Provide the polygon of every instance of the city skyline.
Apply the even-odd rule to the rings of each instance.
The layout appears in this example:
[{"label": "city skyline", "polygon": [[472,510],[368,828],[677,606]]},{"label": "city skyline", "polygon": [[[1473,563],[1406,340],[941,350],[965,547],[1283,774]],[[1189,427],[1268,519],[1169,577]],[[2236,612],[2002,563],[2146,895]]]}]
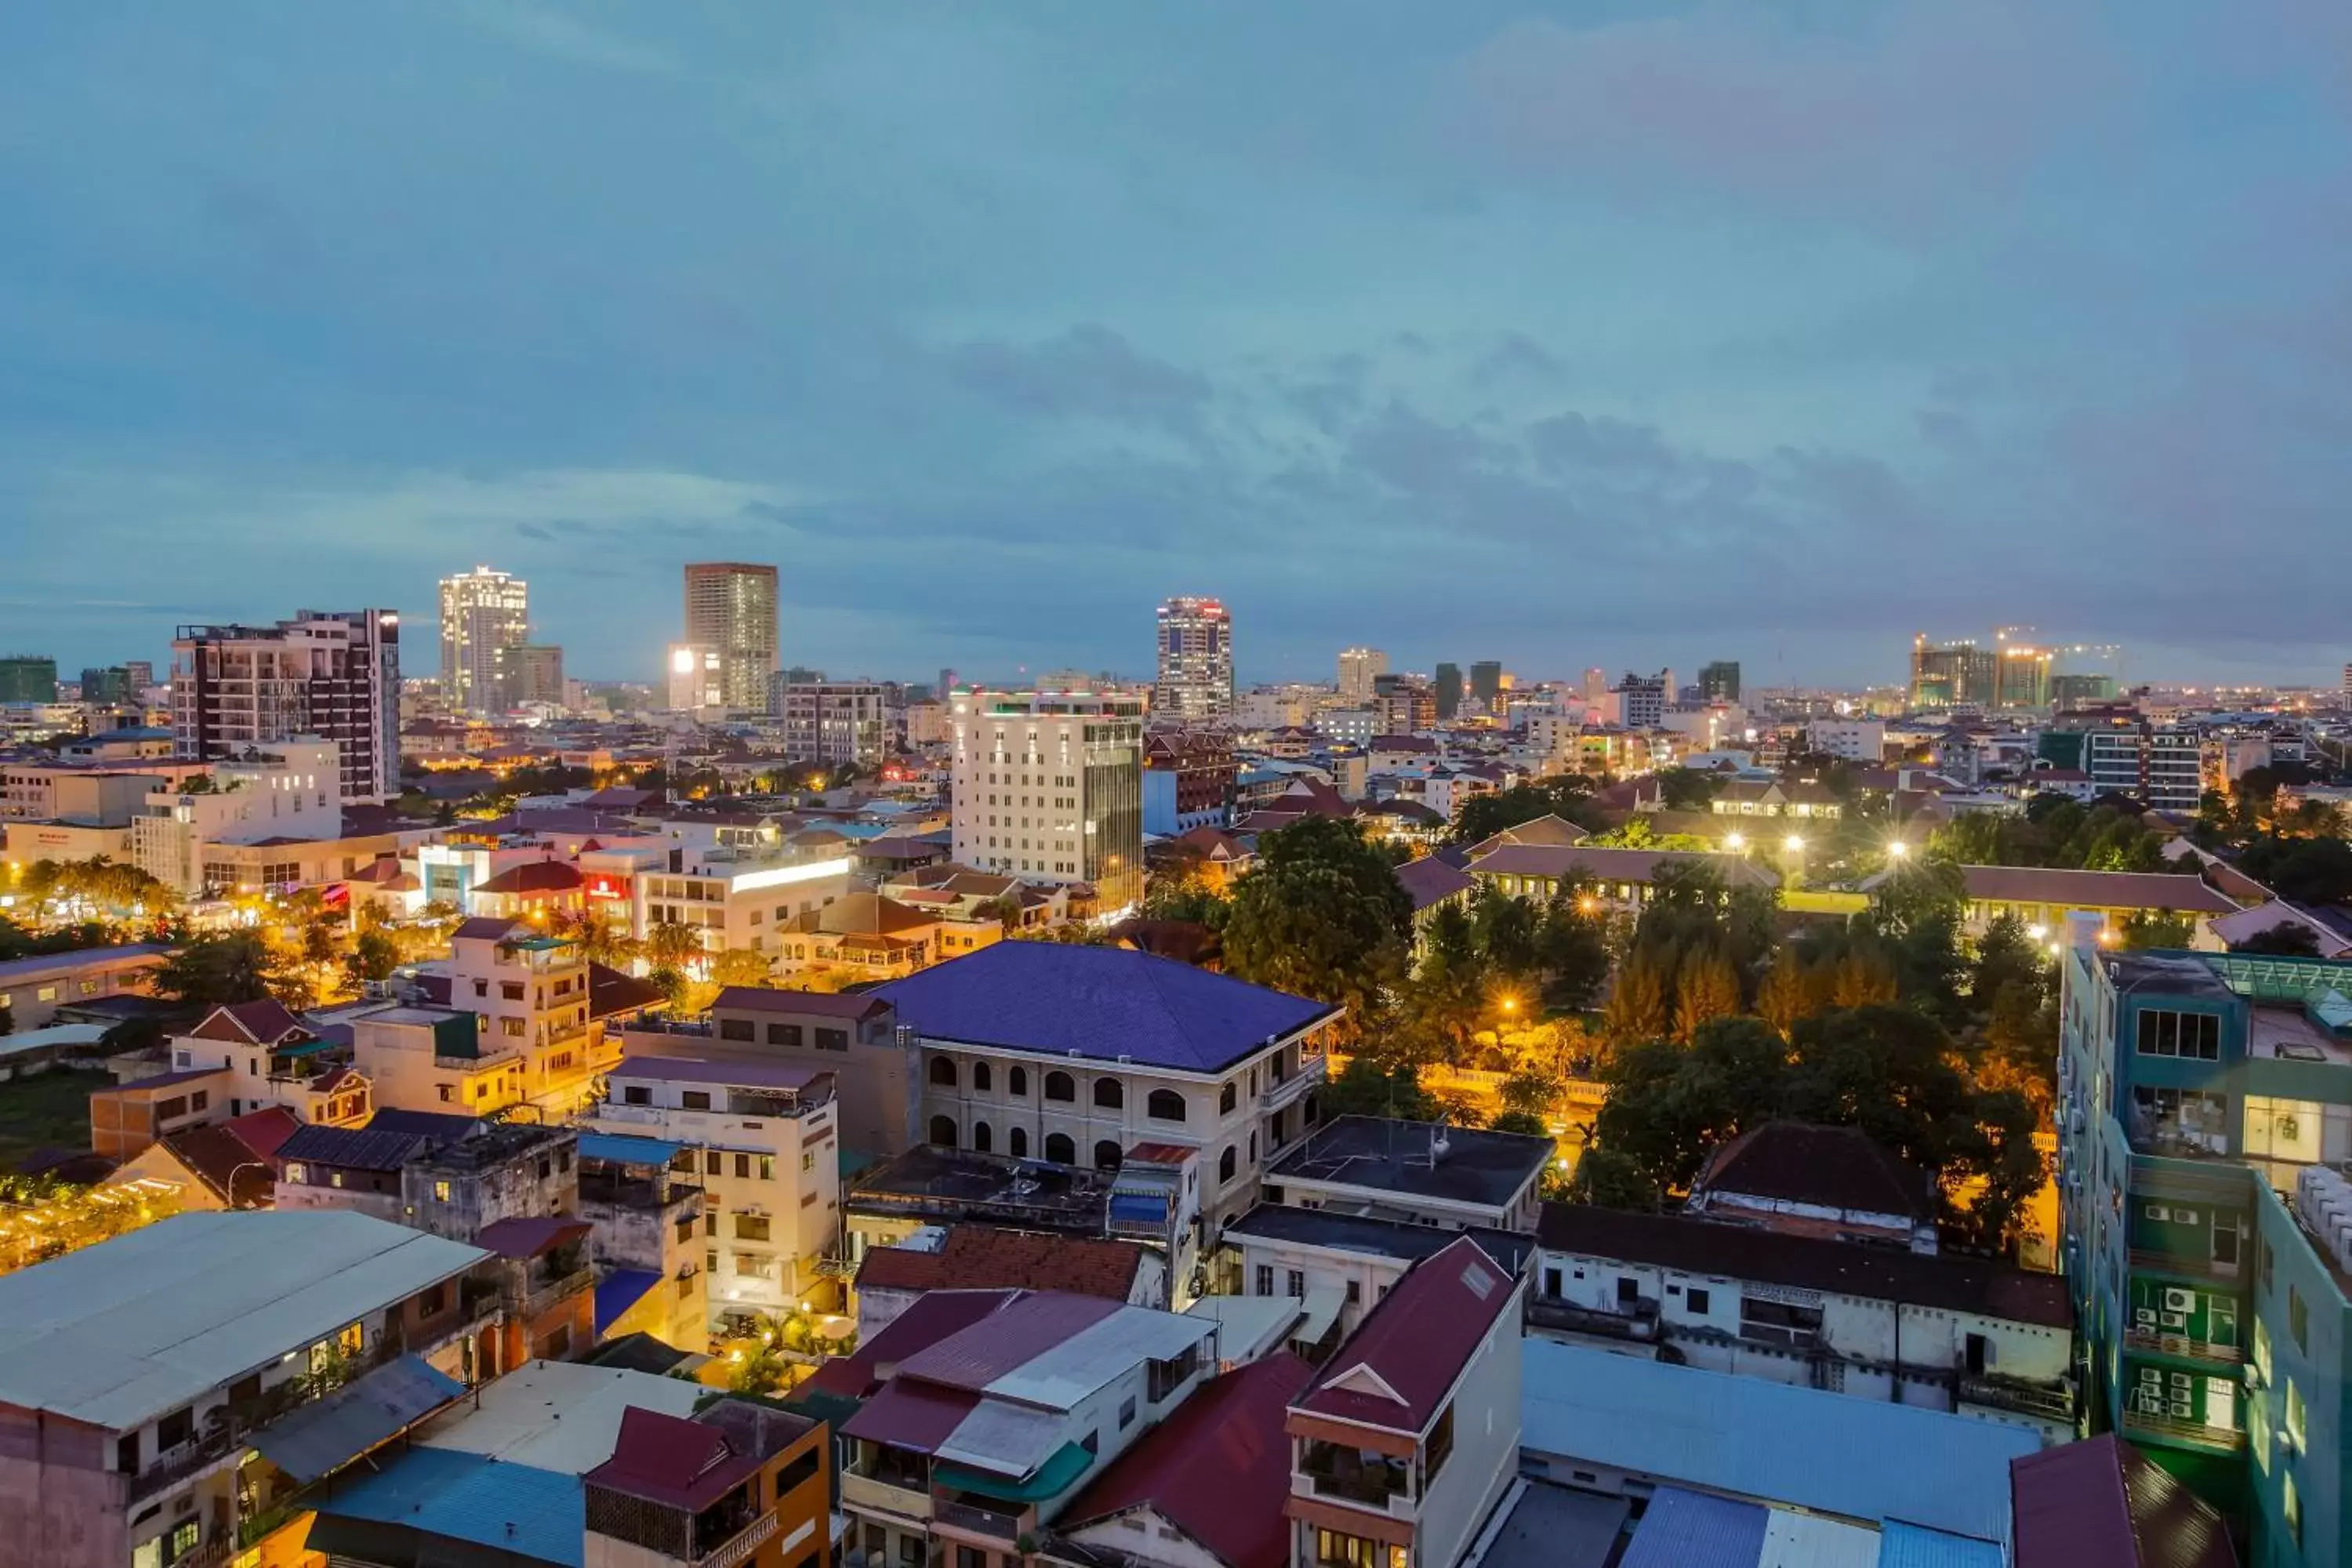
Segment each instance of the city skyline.
[{"label": "city skyline", "polygon": [[[303,603],[393,604],[421,618],[440,574],[486,558],[530,581],[541,635],[591,678],[654,678],[676,628],[640,563],[719,556],[786,563],[786,661],[840,669],[1148,668],[1135,617],[1171,591],[1216,592],[1248,626],[1244,680],[1306,675],[1367,637],[1424,668],[1472,640],[1516,669],[1740,657],[1755,685],[1886,679],[1909,633],[2005,616],[2133,646],[2147,679],[2323,681],[2346,655],[2326,574],[2262,574],[2259,561],[2326,557],[2352,458],[2336,414],[2350,95],[2324,66],[2344,40],[2339,8],[2292,3],[2263,30],[2211,7],[1642,5],[1589,10],[1381,5],[1338,26],[1317,6],[1085,16],[1024,8],[752,20],[701,7],[377,13],[340,28],[285,28],[269,8],[228,4],[120,26],[104,4],[17,16],[0,61],[0,281],[13,346],[0,404],[0,537],[13,555],[0,640],[79,667],[155,658],[175,621],[260,619]],[[181,90],[259,58],[274,64],[229,100]]]}]

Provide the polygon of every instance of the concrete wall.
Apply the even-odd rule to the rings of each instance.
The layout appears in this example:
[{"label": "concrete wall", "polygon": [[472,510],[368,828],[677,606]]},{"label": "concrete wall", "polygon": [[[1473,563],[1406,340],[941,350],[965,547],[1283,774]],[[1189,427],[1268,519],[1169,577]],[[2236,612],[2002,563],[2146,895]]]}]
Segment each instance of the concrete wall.
[{"label": "concrete wall", "polygon": [[1520,1306],[1525,1286],[1514,1285],[1511,1300],[1482,1342],[1453,1397],[1454,1448],[1444,1469],[1428,1488],[1420,1510],[1415,1562],[1431,1564],[1457,1563],[1476,1532],[1517,1473],[1522,1392]]}]

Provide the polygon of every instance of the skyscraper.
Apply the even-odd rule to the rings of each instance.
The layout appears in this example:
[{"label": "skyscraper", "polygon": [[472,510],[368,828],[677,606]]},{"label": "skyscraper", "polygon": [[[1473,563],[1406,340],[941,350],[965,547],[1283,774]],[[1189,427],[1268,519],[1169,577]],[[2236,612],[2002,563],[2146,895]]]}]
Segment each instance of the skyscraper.
[{"label": "skyscraper", "polygon": [[778,573],[776,566],[738,563],[702,563],[685,565],[685,642],[717,651],[720,690],[727,710],[744,713],[766,711],[770,696],[770,679],[779,665]]},{"label": "skyscraper", "polygon": [[562,647],[551,645],[516,644],[502,650],[500,668],[509,706],[535,703],[562,707],[566,697]]},{"label": "skyscraper", "polygon": [[528,641],[528,595],[525,581],[482,565],[470,572],[440,580],[440,673],[444,695],[457,710],[471,712],[501,712],[515,701],[508,681],[507,651]]},{"label": "skyscraper", "polygon": [[1219,599],[1206,597],[1177,596],[1161,603],[1157,612],[1158,676],[1153,700],[1154,714],[1191,721],[1230,719],[1234,711],[1234,693],[1230,616]]},{"label": "skyscraper", "polygon": [[1909,704],[1917,710],[1968,705],[1990,706],[1995,701],[1998,658],[1993,651],[1968,639],[1943,644],[1930,644],[1923,634],[1916,637],[1912,655]]},{"label": "skyscraper", "polygon": [[1503,669],[1498,660],[1482,660],[1472,663],[1469,674],[1469,696],[1474,710],[1484,716],[1499,717],[1503,710],[1501,700]]},{"label": "skyscraper", "polygon": [[1388,658],[1381,649],[1359,647],[1342,650],[1338,658],[1338,691],[1343,701],[1353,707],[1368,706],[1372,696],[1376,679],[1388,671]]},{"label": "skyscraper", "polygon": [[1459,714],[1464,692],[1463,676],[1459,665],[1452,663],[1439,663],[1434,673],[1435,706],[1436,718],[1441,721],[1451,721]]},{"label": "skyscraper", "polygon": [[1703,698],[1707,701],[1738,702],[1741,691],[1741,668],[1738,661],[1717,660],[1706,664],[1700,670],[1698,682]]},{"label": "skyscraper", "polygon": [[41,656],[18,655],[0,658],[0,702],[52,703],[57,700],[58,683],[57,667],[54,658]]},{"label": "skyscraper", "polygon": [[382,803],[399,794],[399,616],[394,610],[303,612],[273,626],[182,626],[174,638],[171,689],[175,753],[184,759],[218,759],[305,736],[334,741],[339,748],[343,803]]},{"label": "skyscraper", "polygon": [[1138,691],[958,689],[950,702],[952,756],[951,846],[957,862],[1035,881],[1092,883],[1104,910],[1125,908],[1141,898],[1143,700]]}]

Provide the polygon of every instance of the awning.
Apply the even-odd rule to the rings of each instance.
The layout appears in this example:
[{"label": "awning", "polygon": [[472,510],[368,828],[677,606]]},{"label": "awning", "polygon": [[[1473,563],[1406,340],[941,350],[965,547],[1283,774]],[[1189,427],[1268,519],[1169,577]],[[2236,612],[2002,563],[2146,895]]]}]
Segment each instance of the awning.
[{"label": "awning", "polygon": [[1309,1291],[1302,1301],[1303,1319],[1291,1331],[1291,1342],[1310,1344],[1319,1343],[1337,1321],[1345,1305],[1344,1289],[1338,1286],[1319,1286]]},{"label": "awning", "polygon": [[618,1163],[663,1167],[669,1165],[688,1145],[649,1137],[600,1132],[583,1132],[578,1139],[577,1152],[581,1158]]},{"label": "awning", "polygon": [[387,1441],[415,1422],[464,1394],[464,1385],[409,1353],[367,1373],[324,1398],[290,1414],[254,1436],[253,1447],[297,1482],[307,1485]]},{"label": "awning", "polygon": [[935,1485],[971,1492],[1005,1501],[1030,1502],[1053,1499],[1067,1489],[1093,1463],[1095,1456],[1075,1442],[1066,1443],[1026,1480],[1015,1481],[956,1464],[936,1463],[933,1471]]},{"label": "awning", "polygon": [[613,1269],[596,1283],[593,1295],[594,1336],[601,1341],[609,1333],[614,1324],[649,1293],[664,1279],[660,1273],[649,1270]]}]

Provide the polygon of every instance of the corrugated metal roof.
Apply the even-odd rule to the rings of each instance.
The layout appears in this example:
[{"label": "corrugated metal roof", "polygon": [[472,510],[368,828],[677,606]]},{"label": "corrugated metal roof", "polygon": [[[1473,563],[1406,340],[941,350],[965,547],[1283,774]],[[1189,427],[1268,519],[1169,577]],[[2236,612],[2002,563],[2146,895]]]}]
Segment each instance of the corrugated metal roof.
[{"label": "corrugated metal roof", "polygon": [[572,1568],[580,1568],[584,1560],[584,1493],[579,1476],[498,1461],[481,1455],[448,1449],[418,1448],[401,1453],[380,1471],[338,1486],[332,1496],[319,1503],[319,1520],[311,1537],[314,1550],[331,1549],[337,1520],[353,1520],[474,1543]]},{"label": "corrugated metal roof", "polygon": [[1927,1529],[1897,1521],[1888,1521],[1883,1526],[1876,1568],[2005,1568],[2001,1548],[1993,1542]]},{"label": "corrugated metal roof", "polygon": [[307,1485],[392,1438],[403,1429],[465,1394],[464,1385],[413,1355],[404,1355],[262,1430],[252,1446],[297,1481]]},{"label": "corrugated metal roof", "polygon": [[928,1454],[950,1436],[979,1403],[978,1394],[934,1387],[909,1380],[893,1380],[866,1403],[842,1428],[843,1435]]},{"label": "corrugated metal roof", "polygon": [[1877,1568],[1881,1536],[1875,1529],[1775,1509],[1768,1517],[1763,1542],[1757,1560],[1757,1568]]},{"label": "corrugated metal roof", "polygon": [[688,1146],[682,1143],[642,1136],[598,1132],[583,1132],[578,1138],[577,1152],[580,1158],[631,1164],[667,1166]]},{"label": "corrugated metal roof", "polygon": [[[1142,1362],[1172,1359],[1214,1337],[1214,1323],[1146,1308],[1122,1305],[990,1381],[985,1387],[991,1394],[1066,1411]],[[976,1331],[984,1334],[1024,1311],[1024,1301]],[[1072,1299],[1060,1295],[1031,1298],[1035,1301],[1055,1301]]]},{"label": "corrugated metal roof", "polygon": [[331,1334],[369,1312],[458,1274],[489,1257],[482,1250],[351,1211],[236,1211],[183,1215],[0,1279],[0,1320],[9,1331],[0,1348],[0,1400],[118,1431],[138,1424]]},{"label": "corrugated metal roof", "polygon": [[485,1456],[508,1466],[529,1467],[577,1478],[611,1458],[625,1410],[634,1406],[683,1417],[691,1415],[708,1388],[690,1381],[622,1369],[535,1360],[480,1388],[478,1395],[428,1424],[413,1439],[419,1445]]},{"label": "corrugated metal roof", "polygon": [[2040,1436],[2022,1427],[1530,1339],[1524,1351],[1523,1447],[1535,1453],[1585,1459],[1674,1482],[1871,1522],[1892,1517],[1965,1535],[2006,1542],[2010,1532],[2009,1462],[2040,1451]]},{"label": "corrugated metal roof", "polygon": [[1066,1413],[1042,1411],[1000,1400],[983,1399],[933,1450],[935,1458],[1017,1479],[1029,1474],[1051,1458],[1062,1445],[1066,1421]]},{"label": "corrugated metal roof", "polygon": [[1755,1568],[1765,1540],[1769,1510],[1761,1506],[1664,1487],[1655,1492],[1620,1564],[1620,1568]]},{"label": "corrugated metal roof", "polygon": [[594,1334],[601,1340],[616,1321],[660,1282],[663,1277],[655,1270],[613,1269],[597,1282],[593,1295]]},{"label": "corrugated metal roof", "polygon": [[1118,1304],[1097,1298],[1053,1293],[1023,1296],[998,1312],[917,1352],[900,1366],[901,1373],[951,1387],[980,1391],[1119,1310]]}]

